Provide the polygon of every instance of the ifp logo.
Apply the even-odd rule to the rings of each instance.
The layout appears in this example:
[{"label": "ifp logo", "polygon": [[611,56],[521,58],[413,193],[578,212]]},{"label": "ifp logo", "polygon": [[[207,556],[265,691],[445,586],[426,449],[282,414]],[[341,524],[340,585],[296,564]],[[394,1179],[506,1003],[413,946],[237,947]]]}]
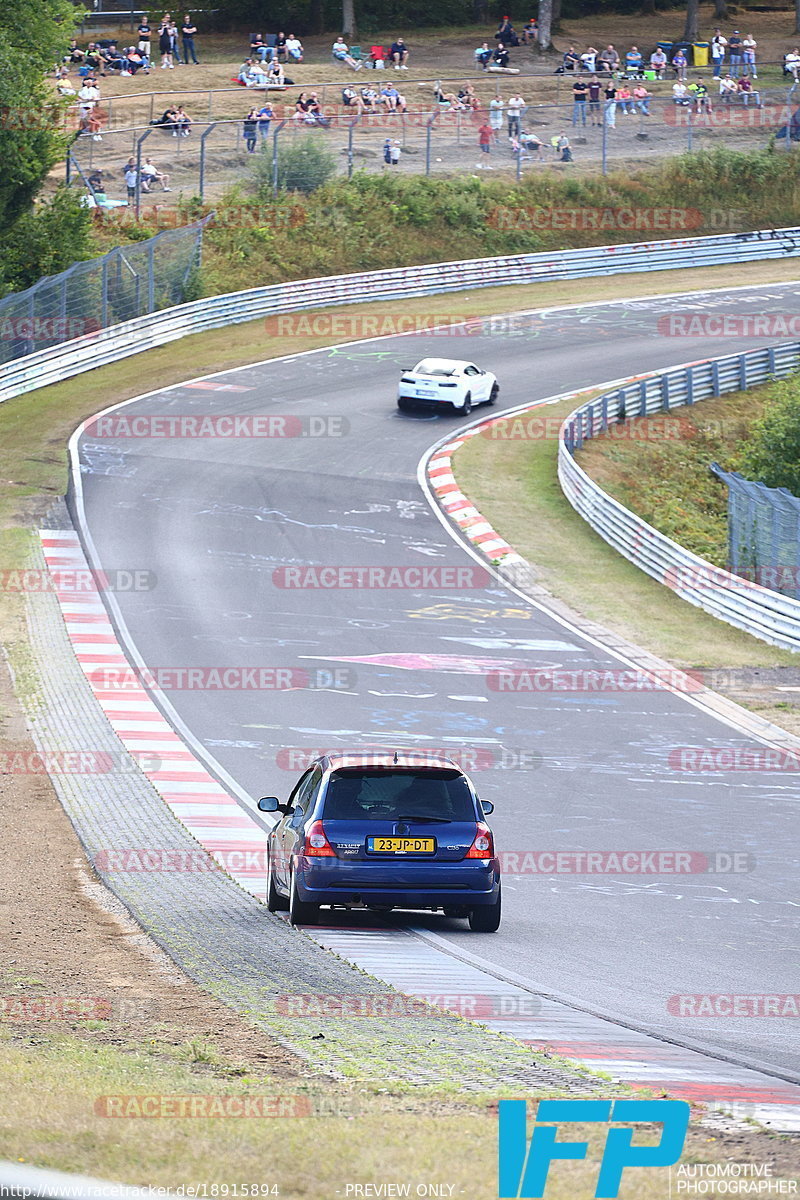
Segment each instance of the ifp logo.
[{"label": "ifp logo", "polygon": [[632,1145],[633,1129],[612,1127],[608,1131],[594,1196],[598,1198],[617,1198],[624,1169],[628,1167],[663,1167],[676,1163],[682,1153],[690,1115],[689,1103],[679,1100],[542,1100],[538,1104],[533,1134],[528,1147],[526,1124],[526,1100],[500,1100],[499,1105],[499,1163],[498,1196],[503,1200],[533,1200],[544,1196],[550,1164],[557,1160],[577,1160],[586,1158],[587,1141],[556,1141],[558,1129],[561,1123],[663,1123],[662,1137],[656,1145]]}]

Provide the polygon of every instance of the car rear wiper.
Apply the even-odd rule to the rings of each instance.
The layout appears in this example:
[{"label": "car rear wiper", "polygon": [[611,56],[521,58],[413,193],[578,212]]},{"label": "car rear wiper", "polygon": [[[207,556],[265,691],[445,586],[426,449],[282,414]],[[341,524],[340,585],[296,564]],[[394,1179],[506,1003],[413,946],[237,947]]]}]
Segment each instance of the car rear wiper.
[{"label": "car rear wiper", "polygon": [[424,823],[450,823],[450,818],[437,817],[421,815],[400,815],[393,818],[396,821]]}]

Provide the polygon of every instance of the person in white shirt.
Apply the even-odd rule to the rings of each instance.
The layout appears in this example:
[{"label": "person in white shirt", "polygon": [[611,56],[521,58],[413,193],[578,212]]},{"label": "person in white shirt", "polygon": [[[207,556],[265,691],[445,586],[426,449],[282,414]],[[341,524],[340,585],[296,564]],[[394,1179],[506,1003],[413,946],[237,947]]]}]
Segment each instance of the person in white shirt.
[{"label": "person in white shirt", "polygon": [[587,50],[581,53],[580,58],[581,69],[593,74],[595,73],[596,69],[597,58],[598,52],[596,48],[589,46]]},{"label": "person in white shirt", "polygon": [[78,93],[78,97],[81,103],[80,107],[82,116],[87,116],[91,114],[93,110],[100,100],[100,91],[96,84],[87,81],[81,88]]},{"label": "person in white shirt", "polygon": [[500,96],[496,96],[489,102],[489,124],[492,131],[495,144],[499,144],[500,140],[500,131],[503,127],[504,111],[504,100]]},{"label": "person in white shirt", "polygon": [[303,62],[303,46],[297,37],[291,32],[287,38],[285,45],[286,52],[289,58],[296,62]]},{"label": "person in white shirt", "polygon": [[800,68],[800,50],[796,48],[784,55],[784,70],[792,74],[796,82]]},{"label": "person in white shirt", "polygon": [[516,95],[509,99],[506,110],[508,125],[508,134],[509,138],[519,135],[520,129],[520,122],[522,114],[526,106],[523,97]]},{"label": "person in white shirt", "polygon": [[675,105],[688,105],[690,102],[688,88],[684,81],[678,79],[672,88],[673,98]]},{"label": "person in white shirt", "polygon": [[755,52],[757,47],[757,43],[750,33],[744,37],[742,42],[743,52],[743,60],[745,72],[749,74],[752,79],[757,79],[755,56]]},{"label": "person in white shirt", "polygon": [[355,70],[361,70],[362,63],[355,60],[349,53],[348,47],[342,36],[333,44],[332,53],[337,60],[345,62]]},{"label": "person in white shirt", "polygon": [[738,90],[738,85],[736,80],[729,74],[720,79],[719,88],[720,99],[726,103],[730,103],[733,97],[737,96]]},{"label": "person in white shirt", "polygon": [[722,67],[724,60],[728,43],[727,39],[722,35],[721,30],[717,28],[711,40],[711,53],[713,68],[713,75],[716,79],[720,76]]}]

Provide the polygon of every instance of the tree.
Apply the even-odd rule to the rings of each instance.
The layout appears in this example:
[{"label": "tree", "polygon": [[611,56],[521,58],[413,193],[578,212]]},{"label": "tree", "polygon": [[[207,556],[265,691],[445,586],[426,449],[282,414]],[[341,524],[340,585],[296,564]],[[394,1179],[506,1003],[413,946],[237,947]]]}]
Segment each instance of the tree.
[{"label": "tree", "polygon": [[716,21],[724,21],[728,19],[728,9],[726,0],[715,0],[715,7],[714,16]]},{"label": "tree", "polygon": [[800,378],[795,376],[773,385],[769,403],[760,419],[753,424],[736,468],[747,477],[773,488],[784,487],[795,496],[800,497]]},{"label": "tree", "polygon": [[553,0],[539,0],[537,42],[537,47],[539,51],[543,53],[549,51],[552,47],[551,34],[553,15]]},{"label": "tree", "polygon": [[686,12],[686,17],[683,38],[684,41],[691,42],[697,41],[699,30],[699,0],[688,0]]},{"label": "tree", "polygon": [[350,42],[358,36],[357,29],[354,0],[342,0],[342,33],[346,41]]}]

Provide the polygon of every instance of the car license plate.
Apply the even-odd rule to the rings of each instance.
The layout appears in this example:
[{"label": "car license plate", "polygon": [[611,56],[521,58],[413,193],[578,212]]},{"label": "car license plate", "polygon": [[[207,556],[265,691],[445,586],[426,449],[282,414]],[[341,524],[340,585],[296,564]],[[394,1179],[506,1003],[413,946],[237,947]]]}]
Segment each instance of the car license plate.
[{"label": "car license plate", "polygon": [[399,855],[410,854],[433,854],[435,850],[435,840],[431,838],[413,838],[389,836],[375,836],[367,838],[367,853],[395,854]]},{"label": "car license plate", "polygon": [[432,398],[437,398],[438,393],[431,390],[417,389],[417,395],[421,397]]}]

